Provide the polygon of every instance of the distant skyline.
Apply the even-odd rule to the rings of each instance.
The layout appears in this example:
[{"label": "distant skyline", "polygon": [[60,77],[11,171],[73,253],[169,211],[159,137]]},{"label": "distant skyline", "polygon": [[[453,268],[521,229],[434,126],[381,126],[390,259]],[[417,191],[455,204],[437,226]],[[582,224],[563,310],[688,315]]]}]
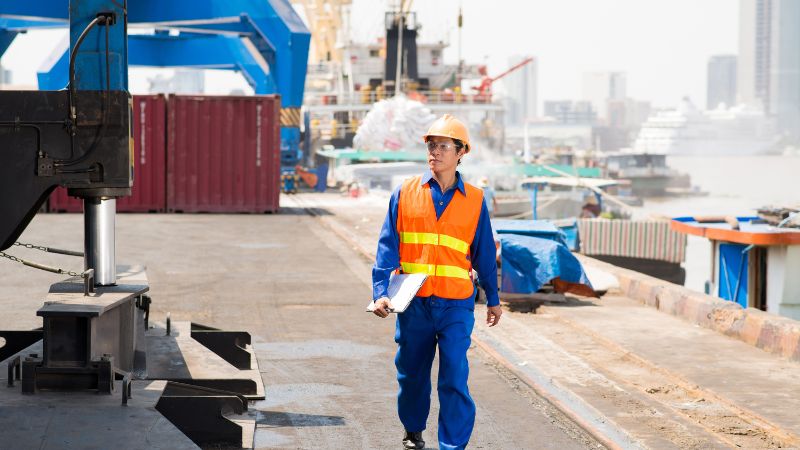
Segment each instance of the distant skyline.
[{"label": "distant skyline", "polygon": [[[469,62],[487,62],[492,75],[504,71],[510,55],[529,54],[538,58],[539,102],[547,100],[580,99],[582,74],[586,72],[621,71],[627,74],[628,96],[641,100],[652,100],[655,106],[677,106],[683,96],[689,96],[696,105],[703,106],[706,98],[706,70],[709,57],[716,54],[736,54],[738,50],[739,1],[733,0],[529,0],[524,1],[502,0],[452,0],[444,1],[413,2],[412,11],[416,11],[422,27],[420,37],[423,42],[445,40],[452,45],[445,52],[445,62],[456,63],[458,50],[457,18],[459,5],[463,8],[464,21],[462,55]],[[367,42],[382,33],[383,15],[387,2],[368,0],[354,0],[352,24],[354,40]]]},{"label": "distant skyline", "polygon": [[[456,23],[459,5],[463,7],[464,21],[462,54],[469,63],[488,63],[490,74],[496,74],[506,69],[509,58],[515,54],[532,54],[538,59],[538,96],[540,104],[545,100],[580,99],[583,72],[616,71],[626,72],[628,97],[649,101],[660,107],[676,106],[687,94],[697,106],[705,103],[708,58],[716,54],[736,54],[738,50],[738,34],[739,2],[734,0],[531,0],[525,1],[495,0],[490,3],[480,0],[415,1],[412,10],[417,12],[422,29],[420,35],[421,42],[444,40],[451,44],[444,56],[446,63],[457,62],[458,44]],[[35,84],[35,73],[64,32],[31,32],[20,37],[2,59],[3,66],[14,71],[14,84]],[[370,0],[354,0],[352,7],[352,34],[355,41],[368,42],[383,34],[383,14],[389,2]],[[250,90],[238,75],[218,72],[207,77],[206,87],[212,93],[223,93],[236,88]],[[146,78],[160,71],[135,68],[132,73],[131,90],[137,92],[147,87]]]}]

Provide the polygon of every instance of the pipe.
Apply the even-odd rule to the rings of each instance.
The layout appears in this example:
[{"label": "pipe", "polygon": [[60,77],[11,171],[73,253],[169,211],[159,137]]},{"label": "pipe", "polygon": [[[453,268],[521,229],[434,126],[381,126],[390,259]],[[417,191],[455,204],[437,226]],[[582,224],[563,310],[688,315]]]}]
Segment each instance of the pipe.
[{"label": "pipe", "polygon": [[403,23],[404,15],[402,3],[401,4],[398,31],[398,50],[397,64],[395,84],[395,96],[399,95],[402,91],[401,88],[402,70],[403,56],[402,58],[403,46]]},{"label": "pipe", "polygon": [[94,269],[95,284],[99,286],[116,285],[115,238],[115,227],[116,199],[110,198],[95,198],[84,198],[84,231],[85,269]]}]

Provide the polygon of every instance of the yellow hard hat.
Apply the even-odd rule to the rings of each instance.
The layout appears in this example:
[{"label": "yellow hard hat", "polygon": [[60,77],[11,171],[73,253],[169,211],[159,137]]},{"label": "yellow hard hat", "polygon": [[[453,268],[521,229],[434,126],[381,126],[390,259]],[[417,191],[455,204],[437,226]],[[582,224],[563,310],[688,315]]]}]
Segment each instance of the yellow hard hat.
[{"label": "yellow hard hat", "polygon": [[427,141],[428,137],[437,136],[461,140],[465,145],[466,152],[469,152],[471,148],[468,132],[466,125],[458,119],[449,114],[445,114],[436,120],[429,128],[427,132],[423,137],[423,141]]}]

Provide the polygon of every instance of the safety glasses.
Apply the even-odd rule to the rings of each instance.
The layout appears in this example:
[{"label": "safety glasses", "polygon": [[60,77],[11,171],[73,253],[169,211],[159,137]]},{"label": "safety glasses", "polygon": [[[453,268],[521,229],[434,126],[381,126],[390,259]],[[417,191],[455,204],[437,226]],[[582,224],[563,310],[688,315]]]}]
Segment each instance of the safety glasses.
[{"label": "safety glasses", "polygon": [[438,149],[440,153],[446,153],[456,148],[455,144],[451,142],[440,142],[428,141],[427,146],[428,152],[432,154]]}]

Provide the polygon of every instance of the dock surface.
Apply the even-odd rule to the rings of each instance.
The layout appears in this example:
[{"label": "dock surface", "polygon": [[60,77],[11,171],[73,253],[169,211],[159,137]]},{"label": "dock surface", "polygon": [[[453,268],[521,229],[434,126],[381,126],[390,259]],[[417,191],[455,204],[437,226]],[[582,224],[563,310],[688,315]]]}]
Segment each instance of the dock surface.
[{"label": "dock surface", "polygon": [[[146,265],[153,299],[152,320],[194,321],[205,325],[251,332],[267,398],[252,405],[258,416],[254,448],[398,448],[403,431],[395,410],[394,323],[362,312],[371,295],[371,258],[386,208],[385,199],[371,196],[354,199],[332,194],[302,194],[282,198],[282,211],[276,215],[117,215],[117,262]],[[476,306],[476,327],[470,352],[470,388],[479,409],[470,448],[512,449],[645,448],[800,448],[800,422],[795,419],[800,406],[800,364],[664,313],[611,290],[601,300],[567,296],[527,310],[506,311],[498,328],[484,326],[485,307]],[[2,329],[30,329],[42,325],[35,313],[58,276],[6,262],[0,265],[0,307],[5,313],[0,320]],[[82,215],[38,215],[20,241],[74,249],[81,247]],[[19,257],[79,270],[81,259],[12,249]],[[436,389],[425,437],[429,448],[436,448]]]}]

